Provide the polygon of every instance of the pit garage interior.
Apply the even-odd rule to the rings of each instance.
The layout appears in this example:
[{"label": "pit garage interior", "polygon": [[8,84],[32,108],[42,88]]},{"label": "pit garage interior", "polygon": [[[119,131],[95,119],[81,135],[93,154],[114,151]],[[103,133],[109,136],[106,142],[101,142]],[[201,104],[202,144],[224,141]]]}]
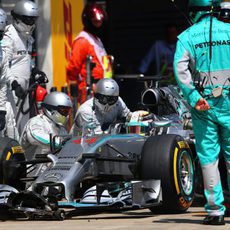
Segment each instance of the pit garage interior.
[{"label": "pit garage interior", "polygon": [[[102,1],[95,1],[104,5],[108,14],[108,21],[106,33],[104,34],[103,41],[108,53],[114,56],[114,74],[119,75],[128,76],[130,77],[118,80],[120,88],[120,94],[131,111],[138,109],[141,96],[141,92],[144,88],[144,83],[136,80],[135,77],[138,73],[138,67],[140,64],[141,60],[155,40],[164,39],[165,27],[169,24],[174,24],[178,26],[179,31],[182,31],[189,26],[183,14],[187,15],[187,7],[186,9],[187,0],[178,0],[174,1],[168,0],[155,1],[151,0],[131,0],[127,1],[121,0],[104,0]],[[45,60],[50,54],[48,42],[41,41],[41,33],[44,33],[39,26],[34,34],[36,41],[35,45],[37,52],[43,54],[38,56],[36,61],[39,68],[46,72],[50,79],[50,83],[49,87],[55,86],[55,81],[52,79],[55,78],[55,66],[52,66],[52,62]],[[49,10],[53,10],[43,6],[48,5],[47,0],[37,0],[38,5],[42,8],[41,18],[48,24]],[[10,23],[10,12],[18,0],[0,0],[0,6],[7,12]],[[62,2],[67,4],[72,2],[69,0],[55,0],[56,3]],[[66,77],[62,74],[57,77],[64,82]],[[148,75],[154,75],[153,68],[150,67]],[[80,18],[73,18],[73,22],[75,21],[80,23]],[[47,31],[44,37],[50,36]],[[82,5],[88,1],[83,1]],[[80,2],[81,0],[76,0]],[[78,31],[73,31],[73,33]]]}]

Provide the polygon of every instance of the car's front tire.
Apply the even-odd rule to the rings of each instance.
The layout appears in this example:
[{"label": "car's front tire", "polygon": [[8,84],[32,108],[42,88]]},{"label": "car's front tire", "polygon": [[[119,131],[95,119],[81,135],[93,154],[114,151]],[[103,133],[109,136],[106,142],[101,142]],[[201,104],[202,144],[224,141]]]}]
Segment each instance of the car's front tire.
[{"label": "car's front tire", "polygon": [[24,151],[20,145],[16,140],[6,137],[0,137],[0,184],[6,184],[11,186],[19,190],[21,190],[25,189],[25,183],[21,182],[19,178],[25,177],[26,173],[26,166],[24,165],[19,164],[19,162],[24,161],[25,161],[25,158]]},{"label": "car's front tire", "polygon": [[192,154],[188,144],[182,137],[178,135],[169,134],[165,135],[153,136],[149,137],[143,147],[142,153],[141,166],[141,175],[142,179],[161,179],[163,201],[161,206],[149,209],[153,212],[169,212],[178,213],[186,211],[191,205],[194,197],[194,185],[195,181],[194,174],[194,164]]}]

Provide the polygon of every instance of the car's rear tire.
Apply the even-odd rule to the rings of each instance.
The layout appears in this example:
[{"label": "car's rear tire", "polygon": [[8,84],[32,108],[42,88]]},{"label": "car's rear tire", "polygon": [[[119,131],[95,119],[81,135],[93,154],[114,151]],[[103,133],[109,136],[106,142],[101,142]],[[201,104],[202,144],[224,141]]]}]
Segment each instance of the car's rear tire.
[{"label": "car's rear tire", "polygon": [[26,166],[25,166],[18,164],[21,161],[25,161],[25,157],[24,152],[22,148],[19,143],[15,140],[7,137],[0,137],[0,183],[9,185],[19,190],[21,190],[25,189],[25,183],[21,182],[19,178],[25,177],[26,173]]},{"label": "car's rear tire", "polygon": [[188,144],[181,136],[177,135],[170,134],[166,135],[153,136],[149,137],[143,147],[142,153],[141,166],[141,175],[142,179],[161,179],[163,201],[162,206],[150,208],[151,211],[154,212],[177,213],[184,212],[189,208],[192,203],[194,196],[194,185],[195,181],[194,174],[194,163],[191,151]]}]

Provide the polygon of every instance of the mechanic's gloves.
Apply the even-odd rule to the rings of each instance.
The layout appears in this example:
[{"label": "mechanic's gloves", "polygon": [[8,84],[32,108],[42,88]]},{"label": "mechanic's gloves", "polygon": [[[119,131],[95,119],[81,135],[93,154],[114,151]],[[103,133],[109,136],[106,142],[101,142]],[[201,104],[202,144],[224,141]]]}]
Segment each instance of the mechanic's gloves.
[{"label": "mechanic's gloves", "polygon": [[5,127],[6,121],[5,117],[6,113],[6,111],[0,110],[0,131],[2,131]]},{"label": "mechanic's gloves", "polygon": [[45,73],[44,72],[37,69],[38,68],[33,68],[31,72],[31,77],[33,82],[37,82],[39,84],[47,83],[49,82],[47,77]]},{"label": "mechanic's gloves", "polygon": [[15,94],[18,98],[23,99],[25,96],[26,95],[24,90],[21,86],[16,80],[14,80],[11,85],[13,91],[14,89],[15,93]]},{"label": "mechanic's gloves", "polygon": [[137,122],[141,120],[141,118],[149,114],[149,112],[147,111],[141,110],[139,110],[131,113],[131,117],[130,117],[129,121],[133,122]]}]

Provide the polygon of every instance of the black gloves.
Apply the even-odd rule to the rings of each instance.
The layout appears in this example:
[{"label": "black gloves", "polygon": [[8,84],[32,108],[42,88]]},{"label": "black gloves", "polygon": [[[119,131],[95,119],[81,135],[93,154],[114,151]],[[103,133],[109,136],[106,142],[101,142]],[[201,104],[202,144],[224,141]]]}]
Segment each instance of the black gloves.
[{"label": "black gloves", "polygon": [[43,71],[38,70],[37,68],[33,68],[31,72],[31,76],[32,80],[33,83],[37,82],[39,84],[48,83],[48,79],[46,75]]},{"label": "black gloves", "polygon": [[17,84],[19,83],[15,80],[14,80],[11,85],[13,91],[14,89],[15,93],[15,94],[18,98],[23,99],[25,96],[25,92],[23,88],[22,88],[20,84]]},{"label": "black gloves", "polygon": [[2,131],[5,127],[6,121],[5,117],[6,113],[6,111],[4,111],[0,110],[0,131]]}]

